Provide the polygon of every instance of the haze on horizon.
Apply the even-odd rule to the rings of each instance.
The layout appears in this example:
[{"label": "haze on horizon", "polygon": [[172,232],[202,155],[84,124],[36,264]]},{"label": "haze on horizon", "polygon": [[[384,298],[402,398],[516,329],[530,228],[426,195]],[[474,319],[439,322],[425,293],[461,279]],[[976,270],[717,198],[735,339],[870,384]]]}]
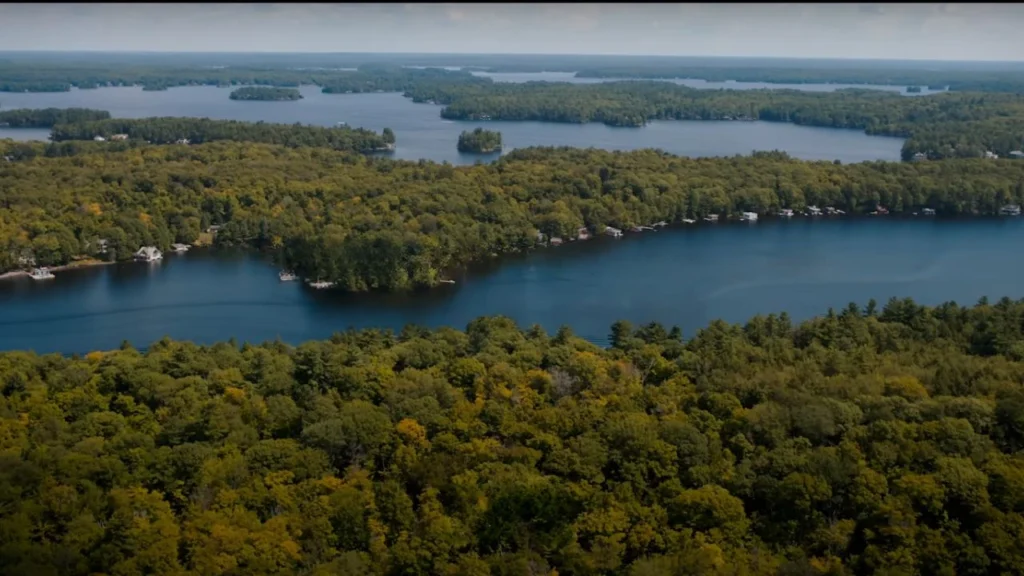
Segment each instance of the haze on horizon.
[{"label": "haze on horizon", "polygon": [[1024,22],[1024,4],[0,4],[0,50],[210,52],[357,52],[519,54],[600,54],[696,56],[1015,61],[1024,58],[1024,37],[1018,32]]}]

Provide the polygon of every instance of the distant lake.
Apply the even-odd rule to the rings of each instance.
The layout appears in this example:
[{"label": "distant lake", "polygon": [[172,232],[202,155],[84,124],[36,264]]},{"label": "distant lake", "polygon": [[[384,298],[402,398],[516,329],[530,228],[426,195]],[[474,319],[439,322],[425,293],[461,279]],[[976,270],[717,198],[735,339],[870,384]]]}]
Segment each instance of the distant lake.
[{"label": "distant lake", "polygon": [[780,83],[726,81],[718,82],[687,78],[659,78],[655,79],[635,78],[580,78],[575,76],[575,72],[496,73],[472,71],[471,74],[482,77],[489,77],[496,82],[515,83],[522,83],[534,81],[559,82],[578,84],[592,84],[633,80],[652,81],[663,81],[698,89],[725,89],[742,90],[765,89],[786,89],[813,92],[831,92],[844,89],[869,89],[895,92],[909,96],[917,96],[940,93],[945,90],[931,90],[922,85],[920,93],[907,93],[907,86],[893,85],[863,84],[809,83],[790,84]]},{"label": "distant lake", "polygon": [[[615,128],[596,123],[578,125],[535,122],[467,122],[440,119],[440,105],[417,104],[397,93],[324,94],[315,86],[302,86],[303,100],[280,102],[239,101],[228,98],[232,88],[202,86],[172,88],[165,91],[144,91],[138,87],[103,88],[56,93],[0,93],[2,108],[80,107],[107,110],[115,117],[183,116],[333,126],[340,122],[377,131],[390,126],[399,138],[394,158],[412,160],[424,159],[461,165],[493,160],[497,155],[462,154],[455,150],[459,132],[482,125],[502,131],[505,150],[533,146],[593,147],[614,150],[654,148],[689,157],[746,155],[755,150],[782,150],[797,158],[809,160],[840,160],[846,163],[880,160],[899,161],[903,138],[864,135],[863,131],[800,126],[785,123],[708,121],[655,121],[642,128]],[[46,130],[0,129],[0,139],[37,140],[48,137]]]},{"label": "distant lake", "polygon": [[910,297],[929,306],[952,300],[968,306],[982,296],[1024,298],[1024,267],[1006,265],[1017,260],[1024,224],[1020,218],[951,221],[885,218],[819,221],[797,218],[789,222],[765,220],[755,224],[697,225],[627,236],[619,241],[603,237],[496,260],[457,278],[457,284],[417,294],[347,295],[315,291],[296,282],[281,283],[272,264],[244,253],[194,251],[184,255],[168,255],[161,264],[131,263],[60,272],[53,281],[37,282],[24,278],[0,281],[0,349],[72,352],[116,348],[124,338],[141,347],[166,336],[208,344],[230,338],[256,343],[277,338],[292,343],[325,338],[349,327],[379,327],[399,329],[407,323],[461,328],[480,315],[508,315],[524,327],[538,322],[552,334],[562,324],[595,343],[606,344],[609,326],[618,319],[680,325],[687,337],[717,318],[740,323],[754,315],[785,311],[797,321],[855,302],[863,306],[872,297],[882,306],[890,297]]}]

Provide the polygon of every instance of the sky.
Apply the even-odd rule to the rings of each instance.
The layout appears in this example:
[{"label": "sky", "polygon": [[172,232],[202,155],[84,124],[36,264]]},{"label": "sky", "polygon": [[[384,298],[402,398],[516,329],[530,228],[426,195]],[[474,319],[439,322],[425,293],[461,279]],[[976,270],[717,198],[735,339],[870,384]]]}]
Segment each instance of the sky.
[{"label": "sky", "polygon": [[56,50],[213,52],[374,52],[646,55],[1024,61],[1024,4],[396,4],[26,4],[0,3],[0,50]]}]

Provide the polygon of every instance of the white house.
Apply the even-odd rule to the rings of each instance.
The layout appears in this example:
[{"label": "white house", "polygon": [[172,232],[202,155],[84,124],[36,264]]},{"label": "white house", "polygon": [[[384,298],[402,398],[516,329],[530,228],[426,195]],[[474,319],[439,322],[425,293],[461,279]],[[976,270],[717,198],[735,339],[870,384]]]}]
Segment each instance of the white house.
[{"label": "white house", "polygon": [[622,230],[608,226],[603,230],[606,235],[616,238],[622,237]]},{"label": "white house", "polygon": [[757,213],[751,212],[743,212],[741,216],[742,221],[750,222],[754,222],[758,220],[758,216]]},{"label": "white house", "polygon": [[149,246],[143,246],[134,255],[136,260],[151,262],[161,260],[162,258],[162,254],[160,250],[155,247]]},{"label": "white house", "polygon": [[1000,215],[1019,216],[1021,213],[1021,206],[1014,204],[1003,206],[1000,210]]}]

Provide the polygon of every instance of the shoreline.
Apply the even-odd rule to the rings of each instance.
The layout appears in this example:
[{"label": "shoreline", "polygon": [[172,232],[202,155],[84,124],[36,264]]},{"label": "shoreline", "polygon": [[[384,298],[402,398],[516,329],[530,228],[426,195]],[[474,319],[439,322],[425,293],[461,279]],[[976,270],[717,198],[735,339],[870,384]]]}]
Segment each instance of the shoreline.
[{"label": "shoreline", "polygon": [[[48,267],[51,272],[56,272],[65,271],[78,268],[83,268],[101,266],[115,264],[115,262],[111,262],[93,259],[87,259],[63,265]],[[0,274],[0,280],[4,280],[29,276],[30,272],[26,270],[15,270]]]}]

